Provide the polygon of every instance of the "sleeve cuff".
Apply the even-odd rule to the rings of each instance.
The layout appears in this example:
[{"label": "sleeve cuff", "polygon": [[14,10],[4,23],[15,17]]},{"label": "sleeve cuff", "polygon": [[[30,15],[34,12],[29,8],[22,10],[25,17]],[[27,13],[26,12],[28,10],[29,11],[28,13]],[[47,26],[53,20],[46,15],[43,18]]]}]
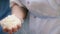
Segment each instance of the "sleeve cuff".
[{"label": "sleeve cuff", "polygon": [[18,5],[23,7],[23,6],[19,0],[10,0],[10,6],[11,8],[14,4],[15,3]]}]

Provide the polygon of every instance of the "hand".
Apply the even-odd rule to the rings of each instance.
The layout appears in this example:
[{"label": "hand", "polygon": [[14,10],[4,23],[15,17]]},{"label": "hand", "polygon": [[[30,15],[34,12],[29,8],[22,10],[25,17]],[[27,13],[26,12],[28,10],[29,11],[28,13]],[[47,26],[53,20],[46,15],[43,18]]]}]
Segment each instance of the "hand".
[{"label": "hand", "polygon": [[10,15],[8,16],[2,20],[1,21],[1,25],[3,29],[4,32],[9,32],[9,34],[12,34],[12,32],[16,32],[20,27],[21,29],[21,22],[23,22],[14,15]]},{"label": "hand", "polygon": [[22,27],[18,25],[17,26],[11,29],[5,28],[2,30],[5,32],[9,32],[9,34],[13,34],[11,33],[16,32]]}]

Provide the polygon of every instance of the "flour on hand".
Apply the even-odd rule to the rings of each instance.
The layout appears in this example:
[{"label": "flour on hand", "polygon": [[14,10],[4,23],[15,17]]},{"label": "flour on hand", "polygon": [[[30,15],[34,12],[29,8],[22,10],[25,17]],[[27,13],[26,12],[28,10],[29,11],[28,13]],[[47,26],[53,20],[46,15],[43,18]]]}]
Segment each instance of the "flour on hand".
[{"label": "flour on hand", "polygon": [[4,28],[5,27],[9,29],[11,29],[17,26],[18,25],[22,26],[21,25],[21,23],[22,21],[14,15],[10,15],[5,18],[1,20],[1,26]]}]

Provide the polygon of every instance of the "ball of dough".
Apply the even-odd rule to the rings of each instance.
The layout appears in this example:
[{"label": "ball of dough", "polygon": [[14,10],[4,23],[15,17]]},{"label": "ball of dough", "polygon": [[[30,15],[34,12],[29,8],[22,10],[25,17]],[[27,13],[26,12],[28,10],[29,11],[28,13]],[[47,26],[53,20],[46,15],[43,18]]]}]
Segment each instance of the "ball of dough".
[{"label": "ball of dough", "polygon": [[18,25],[22,26],[21,25],[21,20],[14,15],[10,15],[8,16],[2,20],[1,21],[1,26],[3,27],[7,27],[5,28],[11,29],[17,26]]}]

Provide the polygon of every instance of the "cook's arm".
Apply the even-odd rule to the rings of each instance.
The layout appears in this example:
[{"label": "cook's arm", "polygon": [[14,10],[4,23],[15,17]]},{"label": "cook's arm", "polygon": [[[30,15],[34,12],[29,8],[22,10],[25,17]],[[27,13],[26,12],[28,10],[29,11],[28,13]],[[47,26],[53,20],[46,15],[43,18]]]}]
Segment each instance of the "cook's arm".
[{"label": "cook's arm", "polygon": [[27,13],[28,10],[21,4],[22,3],[17,0],[10,0],[10,6],[12,10],[12,14],[15,14],[18,18],[23,19],[26,17]]},{"label": "cook's arm", "polygon": [[[9,4],[11,5],[10,6],[12,10],[12,14],[7,16],[7,17],[1,20],[0,23],[1,21],[1,25],[2,27],[4,32],[10,32],[8,33],[12,34],[12,32],[14,32],[18,30],[18,28],[19,30],[22,24],[22,20],[23,21],[27,14],[27,10],[28,11],[20,2],[18,5],[17,1],[19,0],[16,0],[16,3],[15,0],[10,2],[13,2]],[[7,25],[8,23],[8,27]],[[15,18],[16,18],[16,19],[15,20]]]}]

